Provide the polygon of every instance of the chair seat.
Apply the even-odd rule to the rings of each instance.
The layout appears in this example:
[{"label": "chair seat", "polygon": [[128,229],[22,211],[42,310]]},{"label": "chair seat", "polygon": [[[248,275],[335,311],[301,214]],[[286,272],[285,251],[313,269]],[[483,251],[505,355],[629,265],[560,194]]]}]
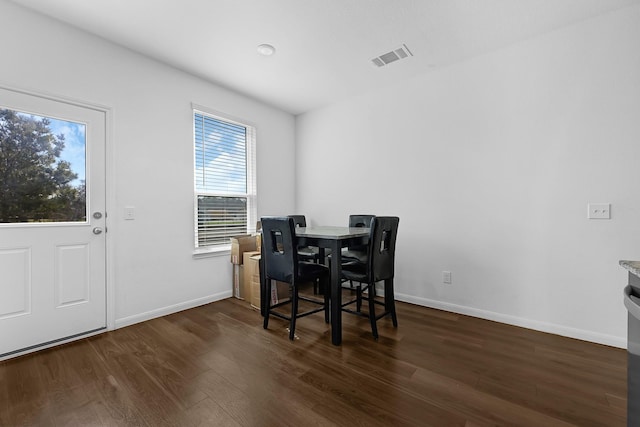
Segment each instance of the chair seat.
[{"label": "chair seat", "polygon": [[[366,263],[368,258],[367,250],[363,251],[347,249],[343,249],[341,253],[341,258],[342,264],[353,262],[357,262]],[[327,257],[330,261],[332,258],[332,254],[328,253]]]},{"label": "chair seat", "polygon": [[325,265],[309,262],[302,261],[298,263],[298,281],[302,282],[320,277],[324,275],[329,275],[329,269]]},{"label": "chair seat", "polygon": [[343,264],[348,263],[354,261],[366,264],[368,257],[367,250],[361,250],[343,249],[341,255]]},{"label": "chair seat", "polygon": [[298,247],[298,256],[303,259],[309,259],[314,260],[318,258],[319,254],[319,249],[315,247],[311,247],[307,246],[308,247]]},{"label": "chair seat", "polygon": [[369,282],[368,278],[367,263],[355,262],[348,262],[342,264],[342,274],[344,279],[345,279],[362,283],[363,282]]}]

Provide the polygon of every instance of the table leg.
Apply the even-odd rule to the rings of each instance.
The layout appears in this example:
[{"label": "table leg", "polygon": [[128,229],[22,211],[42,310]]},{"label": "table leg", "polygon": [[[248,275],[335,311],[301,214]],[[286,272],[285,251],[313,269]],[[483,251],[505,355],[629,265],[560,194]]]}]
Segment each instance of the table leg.
[{"label": "table leg", "polygon": [[319,259],[319,263],[325,265],[327,264],[327,261],[324,247],[319,247],[319,253],[318,255]]},{"label": "table leg", "polygon": [[341,247],[336,239],[331,246],[332,251],[331,270],[331,325],[332,343],[335,345],[340,345],[342,337],[341,320],[342,307],[341,276]]},{"label": "table leg", "polygon": [[[320,264],[327,265],[327,260],[325,252],[325,248],[321,246],[318,247],[319,251],[318,255],[319,259],[318,261]],[[320,294],[325,295],[330,295],[330,291],[329,289],[325,289],[325,286],[322,281],[319,281],[319,288],[318,290]]]}]

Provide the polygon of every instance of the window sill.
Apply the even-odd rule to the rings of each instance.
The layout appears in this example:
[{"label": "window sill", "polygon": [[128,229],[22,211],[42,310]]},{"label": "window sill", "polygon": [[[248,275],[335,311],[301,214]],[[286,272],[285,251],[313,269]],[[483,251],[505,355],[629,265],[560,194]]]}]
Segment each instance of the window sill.
[{"label": "window sill", "polygon": [[192,255],[194,259],[198,259],[205,258],[225,256],[230,256],[231,249],[230,244],[226,246],[211,248],[201,248],[195,249]]}]

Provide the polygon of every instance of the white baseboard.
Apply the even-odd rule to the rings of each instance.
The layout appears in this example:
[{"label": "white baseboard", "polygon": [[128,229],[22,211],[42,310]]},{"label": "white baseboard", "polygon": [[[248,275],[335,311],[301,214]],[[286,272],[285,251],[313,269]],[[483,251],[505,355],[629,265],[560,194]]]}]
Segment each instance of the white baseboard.
[{"label": "white baseboard", "polygon": [[[432,308],[489,320],[577,339],[625,349],[627,348],[627,339],[623,338],[565,326],[518,317],[445,302],[396,293],[396,300]],[[231,297],[232,291],[226,291],[217,294],[157,309],[120,319],[116,319],[115,324],[116,329],[171,314]]]},{"label": "white baseboard", "polygon": [[418,305],[447,311],[493,321],[540,331],[591,342],[626,349],[627,347],[627,339],[623,338],[570,327],[518,317],[444,302],[402,294],[395,293],[395,300],[411,303]]},{"label": "white baseboard", "polygon": [[197,299],[161,308],[115,320],[115,329],[124,327],[156,318],[164,316],[210,303],[224,299],[232,296],[232,290],[227,291]]}]

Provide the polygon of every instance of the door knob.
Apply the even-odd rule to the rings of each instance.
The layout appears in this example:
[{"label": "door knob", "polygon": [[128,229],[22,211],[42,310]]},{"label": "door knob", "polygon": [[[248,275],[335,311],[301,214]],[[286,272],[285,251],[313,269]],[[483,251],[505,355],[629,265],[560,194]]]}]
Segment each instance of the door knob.
[{"label": "door knob", "polygon": [[93,234],[98,235],[102,233],[103,231],[104,230],[100,227],[97,227],[93,228]]}]

